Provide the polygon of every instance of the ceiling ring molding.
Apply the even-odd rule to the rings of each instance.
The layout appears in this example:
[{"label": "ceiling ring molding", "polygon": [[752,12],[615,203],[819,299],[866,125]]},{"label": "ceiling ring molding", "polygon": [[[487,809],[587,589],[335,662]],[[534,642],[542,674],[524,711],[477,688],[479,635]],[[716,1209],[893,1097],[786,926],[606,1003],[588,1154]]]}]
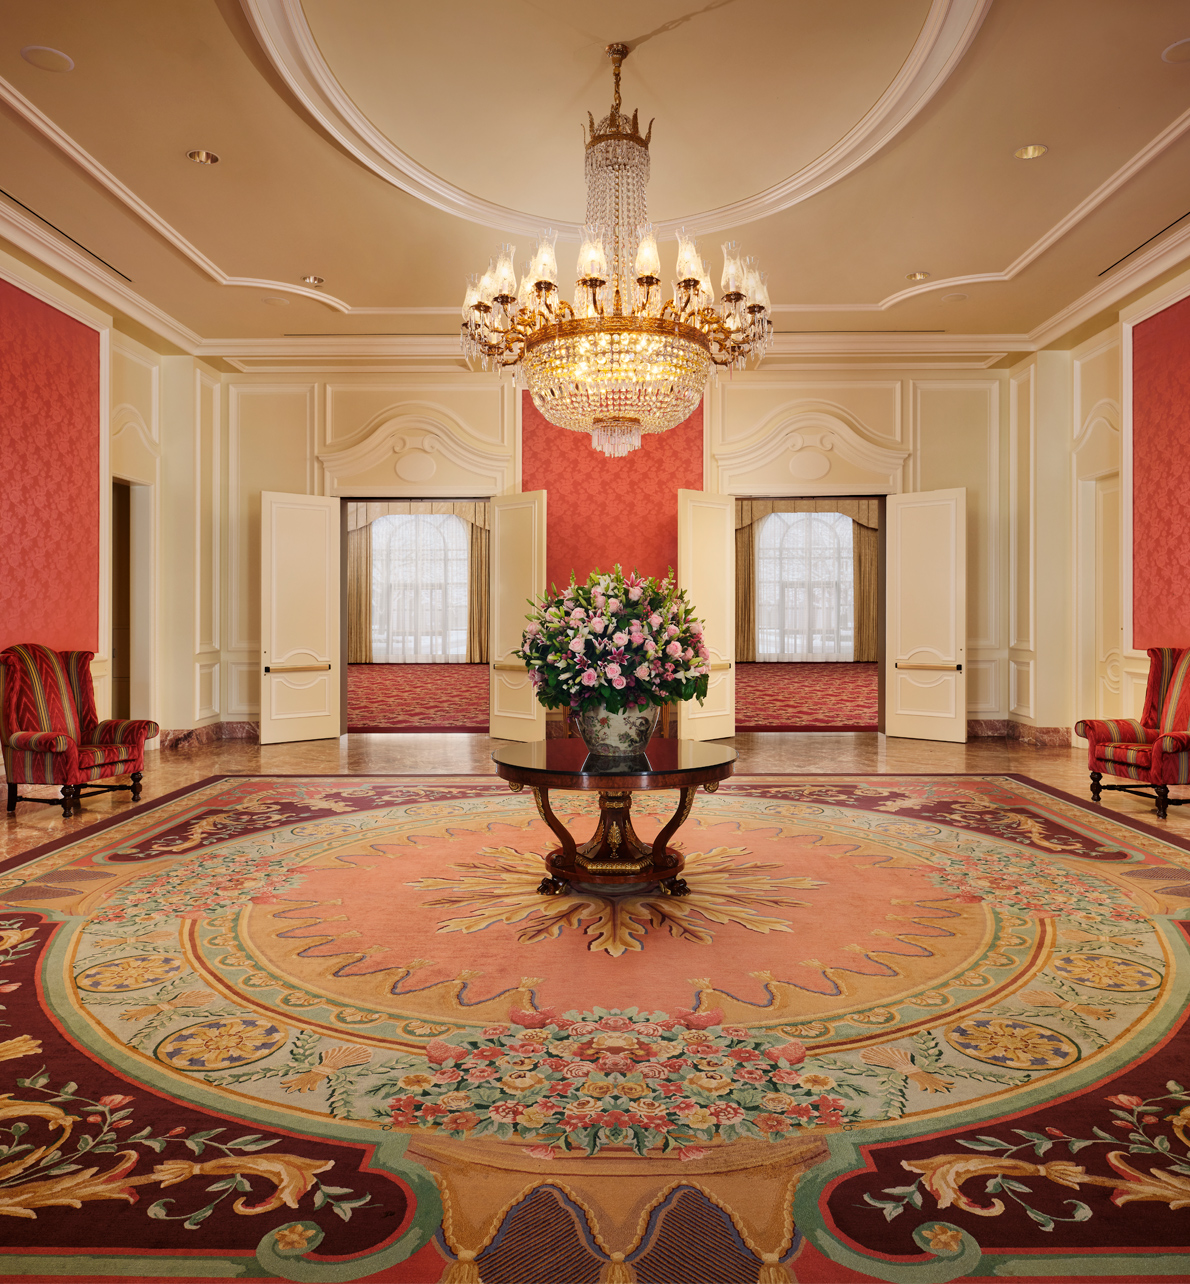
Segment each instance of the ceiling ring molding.
[{"label": "ceiling ring molding", "polygon": [[[462,190],[420,165],[379,130],[349,97],[326,63],[310,29],[299,0],[239,0],[265,55],[296,97],[325,130],[373,173],[435,208],[490,228],[532,235],[548,224],[559,228],[564,239],[580,239],[581,225],[510,209]],[[729,205],[656,224],[658,236],[673,235],[680,224],[696,235],[707,235],[760,219],[803,201],[849,174],[897,135],[932,98],[967,51],[991,5],[991,0],[933,0],[919,37],[899,71],[880,98],[846,135],[810,164],[762,192]]]}]

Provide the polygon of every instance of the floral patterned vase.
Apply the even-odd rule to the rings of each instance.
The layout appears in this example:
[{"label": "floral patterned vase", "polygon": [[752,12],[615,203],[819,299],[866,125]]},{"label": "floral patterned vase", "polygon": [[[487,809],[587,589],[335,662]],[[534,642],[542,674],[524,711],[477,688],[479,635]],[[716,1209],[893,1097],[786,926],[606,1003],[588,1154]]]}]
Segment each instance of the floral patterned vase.
[{"label": "floral patterned vase", "polygon": [[603,757],[624,758],[642,754],[656,727],[660,712],[660,706],[652,705],[643,711],[639,708],[618,713],[611,712],[601,705],[577,713],[574,719],[580,735],[591,754]]}]

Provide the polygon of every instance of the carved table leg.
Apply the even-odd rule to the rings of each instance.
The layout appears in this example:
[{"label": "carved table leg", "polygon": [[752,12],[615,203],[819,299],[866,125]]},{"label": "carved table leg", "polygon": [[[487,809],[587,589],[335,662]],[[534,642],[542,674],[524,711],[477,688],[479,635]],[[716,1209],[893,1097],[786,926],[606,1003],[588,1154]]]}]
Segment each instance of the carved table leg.
[{"label": "carved table leg", "polygon": [[653,844],[652,855],[654,866],[658,870],[673,866],[676,862],[666,847],[667,842],[689,816],[697,790],[697,786],[681,789],[678,808],[672,818],[658,834]]}]

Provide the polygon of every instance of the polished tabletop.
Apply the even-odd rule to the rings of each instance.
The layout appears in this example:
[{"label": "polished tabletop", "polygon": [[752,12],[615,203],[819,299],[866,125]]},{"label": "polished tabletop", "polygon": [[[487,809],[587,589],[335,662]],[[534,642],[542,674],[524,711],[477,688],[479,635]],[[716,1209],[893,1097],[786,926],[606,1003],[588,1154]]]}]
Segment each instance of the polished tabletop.
[{"label": "polished tabletop", "polygon": [[571,776],[577,780],[587,777],[645,777],[651,775],[673,776],[729,766],[738,757],[735,749],[714,742],[657,738],[650,740],[644,753],[633,757],[613,759],[591,755],[579,738],[501,744],[491,753],[495,764],[514,768],[521,772]]}]

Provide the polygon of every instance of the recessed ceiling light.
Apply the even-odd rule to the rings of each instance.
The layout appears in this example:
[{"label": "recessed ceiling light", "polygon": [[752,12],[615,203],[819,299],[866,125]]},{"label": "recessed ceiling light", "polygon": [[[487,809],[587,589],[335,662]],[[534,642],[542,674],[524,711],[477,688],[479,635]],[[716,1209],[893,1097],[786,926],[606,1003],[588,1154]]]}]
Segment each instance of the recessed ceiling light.
[{"label": "recessed ceiling light", "polygon": [[1161,56],[1163,61],[1172,64],[1190,62],[1190,38],[1185,38],[1170,45],[1163,51]]},{"label": "recessed ceiling light", "polygon": [[66,72],[74,69],[75,63],[68,55],[59,50],[50,47],[38,45],[29,45],[22,48],[20,52],[22,57],[30,64],[40,69],[53,72]]},{"label": "recessed ceiling light", "polygon": [[910,281],[919,281],[927,279],[932,275],[926,271],[915,271],[907,274],[906,279]]},{"label": "recessed ceiling light", "polygon": [[944,302],[957,302],[966,300],[969,296],[965,293],[959,292],[953,292],[941,297]]},{"label": "recessed ceiling light", "polygon": [[267,305],[274,306],[288,306],[290,301],[289,299],[283,296],[262,296],[261,302]]},{"label": "recessed ceiling light", "polygon": [[318,275],[310,274],[302,277],[302,282],[307,285],[314,287],[321,286],[324,282],[324,278]]},{"label": "recessed ceiling light", "polygon": [[187,152],[187,158],[198,164],[209,165],[217,164],[220,159],[218,155],[208,150],[202,149],[196,149]]},{"label": "recessed ceiling light", "polygon": [[1015,158],[1026,160],[1030,160],[1038,158],[1045,154],[1048,150],[1047,146],[1039,143],[1035,143],[1018,148],[1014,153]]}]

